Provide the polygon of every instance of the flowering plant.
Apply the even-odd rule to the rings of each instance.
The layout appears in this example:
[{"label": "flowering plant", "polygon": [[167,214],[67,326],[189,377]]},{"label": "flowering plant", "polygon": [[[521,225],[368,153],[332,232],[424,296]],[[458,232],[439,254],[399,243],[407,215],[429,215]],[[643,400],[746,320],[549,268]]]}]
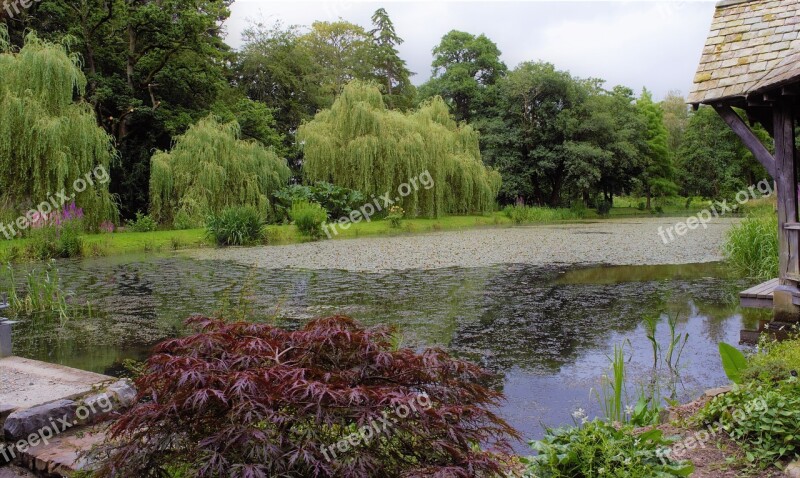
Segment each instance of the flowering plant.
[{"label": "flowering plant", "polygon": [[399,228],[402,220],[405,215],[405,212],[403,208],[399,206],[392,206],[389,211],[387,218],[390,222],[392,227]]}]

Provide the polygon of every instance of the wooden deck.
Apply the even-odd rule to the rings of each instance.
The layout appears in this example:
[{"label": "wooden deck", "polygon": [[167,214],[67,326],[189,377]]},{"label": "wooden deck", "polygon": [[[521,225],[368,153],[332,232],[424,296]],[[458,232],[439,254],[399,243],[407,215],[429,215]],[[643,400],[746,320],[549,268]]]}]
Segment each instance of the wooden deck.
[{"label": "wooden deck", "polygon": [[775,289],[779,284],[779,279],[776,278],[763,283],[744,291],[740,293],[740,301],[742,307],[751,308],[773,308],[773,293]]}]

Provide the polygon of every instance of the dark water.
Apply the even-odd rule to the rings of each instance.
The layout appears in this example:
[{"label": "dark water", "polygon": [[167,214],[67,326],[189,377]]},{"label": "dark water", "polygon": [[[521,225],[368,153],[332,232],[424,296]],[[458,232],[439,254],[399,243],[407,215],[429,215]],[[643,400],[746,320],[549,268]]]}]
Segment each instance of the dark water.
[{"label": "dark water", "polygon": [[344,313],[369,324],[393,323],[403,331],[407,346],[440,345],[499,374],[495,385],[503,389],[508,399],[501,413],[527,438],[541,437],[543,423],[551,426],[571,423],[571,412],[580,407],[592,413],[600,413],[593,391],[607,366],[615,344],[628,343],[631,396],[649,372],[653,357],[641,318],[647,315],[660,317],[659,336],[667,340],[666,314],[679,314],[679,331],[691,335],[679,365],[681,379],[676,388],[678,398],[689,400],[704,389],[726,383],[717,354],[717,342],[737,343],[740,329],[755,326],[757,316],[743,316],[737,305],[737,292],[753,284],[730,276],[721,265],[578,268],[574,269],[512,265],[467,269],[414,270],[377,274],[340,271],[258,270],[224,262],[202,262],[174,256],[138,256],[58,262],[61,280],[78,298],[93,303],[92,318],[75,319],[62,328],[20,323],[15,334],[15,354],[107,374],[118,374],[122,358],[144,358],[152,343],[182,333],[181,323],[187,316],[199,313],[210,315],[219,311],[244,310],[255,320],[275,320],[288,326],[298,326],[313,317]]}]

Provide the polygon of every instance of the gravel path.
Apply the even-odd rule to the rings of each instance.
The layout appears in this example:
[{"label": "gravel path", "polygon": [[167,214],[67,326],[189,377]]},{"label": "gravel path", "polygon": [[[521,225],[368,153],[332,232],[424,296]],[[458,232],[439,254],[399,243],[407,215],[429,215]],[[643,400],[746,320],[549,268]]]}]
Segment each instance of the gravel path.
[{"label": "gravel path", "polygon": [[673,227],[681,218],[637,218],[609,220],[576,224],[541,225],[525,227],[474,229],[436,233],[323,241],[291,245],[197,250],[186,252],[192,257],[203,260],[227,260],[263,268],[338,269],[353,271],[376,271],[454,267],[479,267],[505,263],[548,264],[591,264],[636,265],[681,264],[719,261],[723,259],[721,248],[727,231],[738,220],[726,218],[712,221],[706,229],[699,227],[670,242],[665,244],[659,234],[659,228]]}]

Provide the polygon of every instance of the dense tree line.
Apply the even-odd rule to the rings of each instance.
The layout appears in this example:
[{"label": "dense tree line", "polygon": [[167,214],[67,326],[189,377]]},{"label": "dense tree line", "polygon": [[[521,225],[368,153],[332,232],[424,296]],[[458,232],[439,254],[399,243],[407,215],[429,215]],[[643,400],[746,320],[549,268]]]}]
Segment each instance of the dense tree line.
[{"label": "dense tree line", "polygon": [[118,153],[111,165],[111,192],[117,196],[120,212],[125,218],[150,207],[151,164],[155,151],[168,151],[178,137],[203,118],[214,115],[220,124],[238,123],[238,138],[255,142],[288,160],[296,182],[302,180],[303,150],[296,137],[301,126],[332,105],[345,86],[354,80],[370,82],[379,87],[386,109],[408,112],[437,96],[442,98],[457,122],[466,122],[479,133],[482,161],[502,174],[501,202],[564,206],[580,201],[590,206],[622,194],[636,194],[649,199],[675,195],[720,196],[765,174],[711,111],[690,112],[680,94],[671,93],[659,104],[647,90],[638,95],[625,86],[608,86],[601,79],[576,77],[545,62],[525,62],[511,69],[503,61],[498,46],[485,36],[452,30],[433,50],[431,79],[416,89],[410,79],[414,76],[397,50],[402,41],[385,9],[376,10],[368,27],[341,20],[304,26],[252,24],[245,32],[242,50],[233,52],[224,41],[224,21],[229,17],[232,0],[43,0],[12,16],[0,13],[9,33],[9,50],[20,51],[27,31],[36,31],[39,38],[62,45],[77,58],[87,81],[83,95],[98,123],[112,139]]}]

